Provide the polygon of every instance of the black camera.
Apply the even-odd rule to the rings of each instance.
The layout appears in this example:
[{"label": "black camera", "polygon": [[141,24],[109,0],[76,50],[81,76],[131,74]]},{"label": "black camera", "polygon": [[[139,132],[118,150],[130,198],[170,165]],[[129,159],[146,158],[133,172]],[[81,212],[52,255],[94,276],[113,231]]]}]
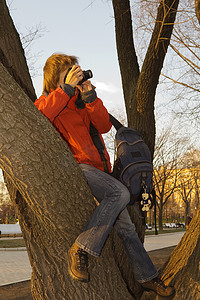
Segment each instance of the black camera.
[{"label": "black camera", "polygon": [[87,80],[93,77],[93,74],[91,70],[86,70],[82,71],[83,73],[83,79],[77,84],[80,85]]},{"label": "black camera", "polygon": [[[80,81],[79,81],[78,85],[80,85],[87,80],[93,77],[93,74],[91,70],[86,70],[82,71],[83,73],[83,79]],[[69,68],[64,78],[64,83],[69,72],[72,68]]]}]

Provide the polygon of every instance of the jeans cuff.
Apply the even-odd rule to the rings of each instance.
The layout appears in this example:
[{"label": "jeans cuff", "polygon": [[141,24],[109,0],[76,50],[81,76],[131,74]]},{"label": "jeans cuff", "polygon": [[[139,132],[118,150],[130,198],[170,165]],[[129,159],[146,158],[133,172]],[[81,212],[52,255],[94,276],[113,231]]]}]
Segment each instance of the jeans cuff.
[{"label": "jeans cuff", "polygon": [[149,281],[157,277],[158,277],[158,271],[156,271],[156,273],[149,277],[144,279],[139,280],[135,279],[140,283],[144,283]]},{"label": "jeans cuff", "polygon": [[100,253],[94,252],[96,251],[91,250],[85,246],[81,244],[81,243],[76,240],[75,242],[80,248],[93,256],[98,257],[100,256]]}]

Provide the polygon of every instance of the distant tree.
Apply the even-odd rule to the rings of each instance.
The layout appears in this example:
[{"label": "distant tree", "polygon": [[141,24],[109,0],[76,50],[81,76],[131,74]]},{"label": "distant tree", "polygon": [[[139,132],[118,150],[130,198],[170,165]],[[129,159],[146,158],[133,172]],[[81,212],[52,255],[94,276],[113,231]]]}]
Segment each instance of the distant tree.
[{"label": "distant tree", "polygon": [[181,176],[179,178],[179,183],[177,188],[178,192],[180,195],[182,200],[185,204],[185,220],[187,215],[190,215],[190,209],[192,198],[192,193],[195,186],[195,182],[194,182],[193,178],[191,178],[187,179]]},{"label": "distant tree", "polygon": [[3,181],[0,181],[0,206],[3,204],[8,204],[10,203],[10,199],[9,194]]},{"label": "distant tree", "polygon": [[200,155],[200,151],[192,148],[186,152],[180,159],[179,166],[182,167],[179,178],[179,184],[177,188],[178,193],[182,196],[182,199],[185,204],[185,217],[189,214],[191,213],[190,210],[191,201],[194,200],[191,198],[195,197],[195,207],[197,208],[199,205],[199,195],[200,183],[199,179]]},{"label": "distant tree", "polygon": [[171,128],[173,127],[169,125],[169,127],[161,132],[161,134],[157,137],[156,142],[154,156],[154,183],[157,199],[157,206],[159,210],[159,230],[163,230],[163,216],[164,208],[172,196],[175,191],[177,187],[177,183],[180,170],[178,166],[178,162],[180,157],[183,150],[183,143],[182,139],[178,138]]},{"label": "distant tree", "polygon": [[[193,217],[188,229],[180,242],[173,252],[168,261],[163,268],[162,273],[162,279],[168,284],[170,283],[176,286],[176,294],[173,299],[177,300],[196,299],[200,299],[199,281],[200,283],[199,273],[199,269],[198,267],[200,260],[200,208],[198,200],[199,190],[199,156],[195,155],[196,151],[193,152],[194,154],[193,158],[196,157],[197,159],[195,164],[194,160],[191,166],[192,157],[192,153],[190,150],[190,155],[186,155],[191,163],[187,163],[187,168],[185,171],[189,171],[190,183],[188,187],[188,180],[184,183],[182,180],[182,184],[183,193],[185,190],[185,195],[183,196],[187,205],[190,201],[191,190],[193,187],[193,191],[197,195],[195,196],[197,205],[196,208],[196,213]],[[181,159],[183,168],[185,159]],[[177,185],[177,190],[181,189],[181,186]],[[182,168],[180,172],[180,176],[184,169]]]},{"label": "distant tree", "polygon": [[164,208],[169,201],[174,192],[176,188],[177,180],[177,174],[176,169],[170,169],[170,166],[167,167],[166,165],[164,166],[159,168],[154,171],[154,181],[157,199],[157,206],[159,210],[159,230],[162,231],[163,229],[163,216]]}]

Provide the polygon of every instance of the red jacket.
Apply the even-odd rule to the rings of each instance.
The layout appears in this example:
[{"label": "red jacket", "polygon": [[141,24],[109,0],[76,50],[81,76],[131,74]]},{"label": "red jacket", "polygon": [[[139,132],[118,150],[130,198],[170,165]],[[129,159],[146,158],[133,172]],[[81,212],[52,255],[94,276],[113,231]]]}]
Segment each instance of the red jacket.
[{"label": "red jacket", "polygon": [[[103,165],[98,151],[94,145],[89,132],[91,121],[98,131],[102,140],[101,134],[109,131],[112,125],[109,119],[109,115],[101,100],[98,97],[94,102],[85,104],[85,108],[77,108],[75,104],[77,98],[77,94],[70,98],[59,86],[55,91],[51,92],[47,97],[43,95],[38,99],[35,102],[36,107],[45,115],[56,128],[68,145],[75,158],[78,163],[82,163],[89,164],[103,171],[104,171]],[[109,155],[105,147],[104,152],[109,171],[111,171],[111,167]]]}]

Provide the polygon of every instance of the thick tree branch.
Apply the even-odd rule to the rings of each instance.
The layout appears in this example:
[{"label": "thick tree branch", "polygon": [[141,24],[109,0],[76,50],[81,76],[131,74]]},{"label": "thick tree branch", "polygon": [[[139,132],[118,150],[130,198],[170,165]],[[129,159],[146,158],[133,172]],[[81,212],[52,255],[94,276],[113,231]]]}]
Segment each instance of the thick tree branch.
[{"label": "thick tree branch", "polygon": [[164,61],[170,41],[171,36],[175,20],[177,8],[179,0],[161,0],[158,9],[156,21],[149,46],[147,51],[140,75],[138,80],[137,93],[137,101],[134,102],[134,110],[133,112],[135,117],[132,121],[132,126],[136,127],[142,134],[151,151],[153,156],[155,140],[155,127],[154,106],[156,89],[158,84],[159,78]]},{"label": "thick tree branch", "polygon": [[[134,299],[130,294],[120,272],[125,268],[127,278],[125,278],[130,285],[129,289],[132,290],[134,279],[119,238],[111,235],[113,239],[109,238],[104,248],[101,256],[98,260],[90,256],[90,261],[92,281],[87,286],[73,280],[68,274],[67,261],[67,250],[75,240],[90,217],[95,207],[94,201],[82,172],[66,144],[47,119],[37,109],[2,65],[0,64],[0,167],[6,173],[9,185],[16,187],[18,197],[14,197],[18,210],[20,225],[24,236],[29,257],[32,268],[32,292],[34,299],[48,300],[53,299],[89,300],[118,299]],[[119,261],[123,257],[123,264]],[[115,277],[115,284],[112,283]],[[99,288],[103,284],[103,289]]]},{"label": "thick tree branch", "polygon": [[126,109],[128,117],[128,122],[130,122],[132,111],[132,105],[133,101],[136,97],[137,82],[139,75],[139,67],[135,50],[133,39],[132,21],[131,17],[130,0],[113,0],[113,4],[115,20],[116,43],[120,69],[121,73],[123,89],[125,99]]},{"label": "thick tree branch", "polygon": [[161,71],[170,40],[176,15],[176,11],[179,0],[161,0],[159,6],[155,25],[153,33],[142,68],[140,73],[133,41],[132,21],[131,20],[130,1],[126,0],[113,0],[113,4],[115,16],[116,36],[116,40],[124,94],[126,107],[127,111],[128,123],[130,127],[134,127],[141,132],[153,155],[155,140],[155,130],[154,107],[155,95],[158,82]]},{"label": "thick tree branch", "polygon": [[138,83],[137,98],[137,111],[141,114],[143,114],[145,110],[151,110],[154,106],[154,99],[159,78],[164,61],[170,41],[171,36],[175,20],[177,7],[180,0],[161,0],[158,10],[156,22],[152,36],[142,68],[139,79]]},{"label": "thick tree branch", "polygon": [[[0,28],[0,61],[6,68],[11,75],[21,87],[24,91],[29,97],[33,101],[35,101],[36,97],[35,91],[29,74],[28,68],[19,35],[16,30],[11,17],[10,16],[5,0],[0,0],[0,17],[1,21]],[[15,54],[21,52],[22,54],[16,59]]]}]

